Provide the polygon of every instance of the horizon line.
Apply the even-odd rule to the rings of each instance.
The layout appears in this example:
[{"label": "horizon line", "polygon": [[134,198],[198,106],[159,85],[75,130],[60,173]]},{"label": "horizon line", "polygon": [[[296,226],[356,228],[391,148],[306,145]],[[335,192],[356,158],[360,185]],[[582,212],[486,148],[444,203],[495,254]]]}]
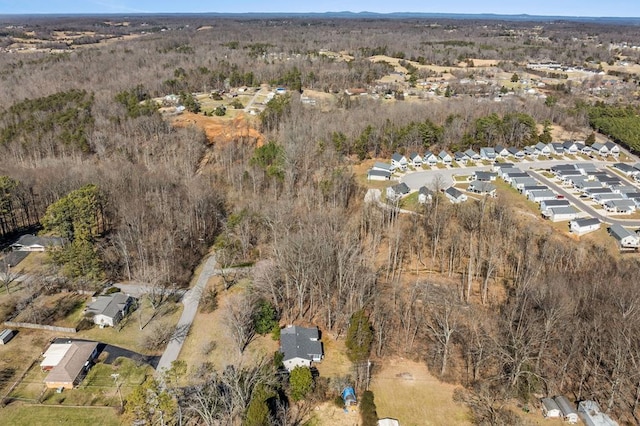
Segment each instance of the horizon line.
[{"label": "horizon line", "polygon": [[0,13],[0,17],[7,16],[54,16],[58,17],[65,16],[142,16],[165,15],[182,15],[186,16],[201,15],[218,15],[222,16],[247,15],[268,15],[289,16],[347,14],[358,15],[378,15],[382,16],[403,15],[448,16],[485,16],[508,17],[556,18],[602,19],[640,19],[640,16],[608,16],[574,15],[553,15],[522,13],[473,12],[475,13],[449,12],[422,12],[400,11],[390,12],[354,11],[294,12],[212,12],[168,12],[156,11],[152,12],[140,11],[134,12],[71,12],[67,13],[49,12],[31,12],[27,13],[13,12],[4,12]]}]

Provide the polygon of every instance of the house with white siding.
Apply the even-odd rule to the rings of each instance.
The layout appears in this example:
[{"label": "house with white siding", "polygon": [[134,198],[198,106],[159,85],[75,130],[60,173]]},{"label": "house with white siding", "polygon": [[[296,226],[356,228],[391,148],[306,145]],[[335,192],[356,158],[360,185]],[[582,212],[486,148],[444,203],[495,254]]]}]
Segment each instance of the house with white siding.
[{"label": "house with white siding", "polygon": [[598,230],[601,226],[601,222],[596,218],[581,218],[572,220],[569,225],[570,231],[572,233],[579,236]]},{"label": "house with white siding", "polygon": [[636,248],[640,247],[640,240],[638,235],[619,225],[615,224],[610,226],[609,230],[609,234],[617,241],[620,248]]},{"label": "house with white siding", "polygon": [[394,153],[392,156],[391,161],[392,167],[393,165],[396,170],[406,171],[407,170],[408,162],[407,158],[405,156],[398,153]]}]

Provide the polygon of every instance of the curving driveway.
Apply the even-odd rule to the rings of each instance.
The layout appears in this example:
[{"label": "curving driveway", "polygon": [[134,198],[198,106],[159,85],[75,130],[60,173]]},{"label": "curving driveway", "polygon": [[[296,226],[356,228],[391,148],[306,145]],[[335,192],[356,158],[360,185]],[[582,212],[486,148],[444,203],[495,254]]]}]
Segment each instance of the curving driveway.
[{"label": "curving driveway", "polygon": [[189,329],[197,313],[200,298],[210,277],[220,272],[215,269],[216,263],[216,255],[211,255],[205,262],[198,278],[195,286],[187,292],[183,298],[184,309],[180,318],[176,326],[175,338],[171,339],[161,357],[156,368],[156,373],[162,374],[163,370],[167,370],[171,368],[171,363],[177,359],[181,350]]},{"label": "curving driveway", "polygon": [[[601,222],[609,224],[618,224],[622,226],[633,227],[640,227],[640,220],[612,218],[595,209],[581,199],[560,186],[560,185],[534,171],[534,169],[548,169],[554,165],[559,164],[568,164],[589,162],[600,168],[613,164],[612,162],[606,161],[568,160],[544,160],[540,161],[533,161],[514,163],[514,166],[530,172],[532,176],[569,200],[580,209],[593,217],[598,218]],[[406,174],[401,177],[401,181],[407,184],[411,190],[416,190],[425,185],[430,186],[436,185],[445,188],[454,183],[455,183],[454,176],[469,176],[478,171],[487,171],[491,169],[491,166],[476,166],[472,167],[466,167],[443,169],[426,170]]]}]

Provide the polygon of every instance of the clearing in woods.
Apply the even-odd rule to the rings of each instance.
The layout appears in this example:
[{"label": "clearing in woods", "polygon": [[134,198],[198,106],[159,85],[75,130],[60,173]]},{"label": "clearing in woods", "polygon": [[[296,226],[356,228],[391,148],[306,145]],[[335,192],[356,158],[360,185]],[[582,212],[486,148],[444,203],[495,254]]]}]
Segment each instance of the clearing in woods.
[{"label": "clearing in woods", "polygon": [[370,387],[373,393],[379,419],[387,417],[398,419],[401,425],[406,426],[467,425],[472,425],[467,407],[453,401],[453,393],[456,388],[455,385],[443,383],[429,373],[426,365],[400,358],[386,360],[377,372],[373,375]]},{"label": "clearing in woods", "polygon": [[177,127],[188,127],[193,125],[204,131],[210,143],[223,143],[232,141],[241,138],[255,139],[258,146],[262,145],[264,137],[253,125],[243,112],[234,111],[234,117],[210,117],[185,111],[172,119],[172,124]]}]

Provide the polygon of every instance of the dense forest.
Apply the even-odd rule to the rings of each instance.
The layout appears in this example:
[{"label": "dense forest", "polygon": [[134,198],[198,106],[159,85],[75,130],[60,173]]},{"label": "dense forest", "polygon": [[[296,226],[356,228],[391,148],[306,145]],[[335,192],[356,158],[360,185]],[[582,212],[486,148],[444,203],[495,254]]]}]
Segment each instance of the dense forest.
[{"label": "dense forest", "polygon": [[[640,292],[636,284],[640,259],[551,232],[497,198],[452,205],[438,196],[416,215],[405,215],[363,203],[365,189],[352,167],[367,158],[384,158],[395,151],[458,150],[496,144],[527,145],[549,139],[549,129],[559,125],[585,137],[594,129],[637,148],[637,108],[579,103],[572,93],[562,94],[559,103],[515,97],[500,103],[482,102],[470,97],[453,97],[445,102],[411,103],[357,99],[327,112],[301,103],[299,91],[310,88],[331,93],[368,85],[389,72],[389,64],[370,62],[369,55],[384,54],[444,66],[469,58],[500,59],[505,70],[516,70],[519,62],[551,59],[579,64],[593,60],[610,61],[615,53],[583,42],[596,27],[566,22],[531,33],[532,24],[446,22],[436,25],[418,21],[194,20],[178,21],[158,19],[139,28],[137,20],[127,31],[140,37],[100,44],[86,39],[77,50],[68,45],[58,53],[23,53],[0,56],[0,236],[7,245],[24,230],[38,230],[66,237],[70,243],[53,260],[70,282],[80,285],[103,280],[133,280],[164,288],[185,286],[203,255],[214,245],[224,266],[252,264],[250,296],[268,303],[284,322],[305,321],[340,336],[347,336],[355,312],[370,324],[372,357],[399,355],[425,362],[438,378],[465,386],[457,396],[470,407],[478,424],[508,424],[515,421],[503,402],[515,397],[526,403],[540,394],[564,393],[578,399],[594,399],[627,424],[640,423],[640,343]],[[271,102],[256,122],[268,142],[261,146],[248,136],[223,143],[208,140],[199,128],[173,128],[148,99],[172,93],[205,92],[261,83],[285,85],[294,93]],[[247,418],[251,400],[273,400],[277,387],[269,365],[231,367],[223,372],[205,371],[174,398],[196,424],[235,424]],[[638,29],[597,26],[602,42],[639,39]],[[299,424],[279,394],[273,424]],[[339,61],[316,54],[321,49],[349,52],[354,61]],[[38,28],[40,38],[71,23],[56,21]],[[136,391],[143,407],[145,392],[162,392],[156,388]],[[244,393],[227,401],[242,380]],[[89,21],[73,28],[80,31],[99,24]],[[10,30],[4,38],[25,36]]]}]

